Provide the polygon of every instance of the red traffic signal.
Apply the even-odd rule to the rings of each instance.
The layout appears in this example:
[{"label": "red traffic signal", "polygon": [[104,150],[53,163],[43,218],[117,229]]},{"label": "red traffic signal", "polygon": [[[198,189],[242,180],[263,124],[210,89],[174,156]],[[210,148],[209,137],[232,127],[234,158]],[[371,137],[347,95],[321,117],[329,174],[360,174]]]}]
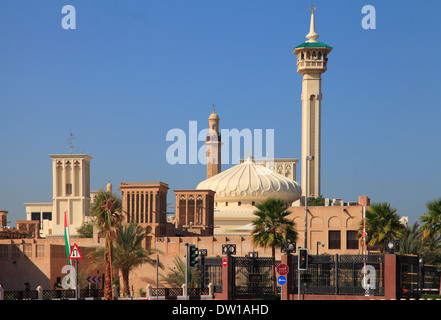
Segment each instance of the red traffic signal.
[{"label": "red traffic signal", "polygon": [[308,249],[302,248],[299,249],[298,262],[298,269],[301,270],[307,270],[308,268]]}]

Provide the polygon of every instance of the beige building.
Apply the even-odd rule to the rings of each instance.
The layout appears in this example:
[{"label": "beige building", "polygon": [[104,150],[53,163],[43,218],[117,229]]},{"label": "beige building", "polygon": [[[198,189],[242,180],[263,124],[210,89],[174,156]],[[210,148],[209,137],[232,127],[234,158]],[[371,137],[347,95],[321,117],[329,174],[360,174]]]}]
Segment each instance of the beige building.
[{"label": "beige building", "polygon": [[168,184],[160,181],[156,181],[152,182],[120,182],[120,189],[122,197],[122,210],[125,215],[125,222],[129,223],[133,222],[147,228],[147,233],[156,236],[163,236],[167,235],[167,216],[166,218]]},{"label": "beige building", "polygon": [[214,223],[214,198],[215,192],[211,190],[175,190],[176,205],[175,208],[175,225],[178,230],[184,230],[191,233],[201,235],[213,235]]},{"label": "beige building", "polygon": [[50,155],[52,159],[53,185],[53,203],[25,203],[27,220],[40,222],[40,237],[58,237],[64,235],[64,212],[68,212],[68,222],[72,235],[77,235],[76,230],[87,220],[90,215],[91,194],[90,187],[90,162],[93,157],[83,154],[74,155],[72,154],[65,154],[61,155]]},{"label": "beige building", "polygon": [[26,220],[31,221],[39,221],[39,234],[41,237],[45,237],[49,234],[49,230],[52,230],[52,221],[53,203],[52,202],[48,203],[25,203],[26,215]]},{"label": "beige building", "polygon": [[76,229],[81,226],[86,219],[90,214],[90,162],[92,157],[85,155],[51,155],[53,163],[53,213],[51,229],[48,230],[47,235],[64,235],[64,211],[68,212],[69,225],[72,226],[72,235],[76,234]]}]

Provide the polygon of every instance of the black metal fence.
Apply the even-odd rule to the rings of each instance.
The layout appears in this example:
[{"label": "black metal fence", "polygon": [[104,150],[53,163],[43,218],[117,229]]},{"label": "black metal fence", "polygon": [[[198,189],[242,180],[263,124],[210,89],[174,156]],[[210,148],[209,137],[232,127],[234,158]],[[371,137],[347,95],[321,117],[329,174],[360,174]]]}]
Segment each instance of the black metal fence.
[{"label": "black metal fence", "polygon": [[38,291],[34,290],[28,290],[24,291],[4,291],[4,299],[7,300],[33,300],[38,299]]},{"label": "black metal fence", "polygon": [[[366,294],[380,296],[384,295],[384,255],[318,255],[320,256],[309,255],[308,270],[300,272],[300,294],[315,294],[356,295],[364,295]],[[298,294],[299,287],[297,265],[297,255],[292,258],[292,265],[290,269],[294,271],[293,277],[292,292]]]},{"label": "black metal fence", "polygon": [[[384,255],[309,255],[308,270],[300,272],[300,294],[337,295],[370,295],[381,296],[385,294],[384,281]],[[272,275],[272,258],[234,257],[232,282],[234,299],[246,299],[274,297],[274,291]],[[397,298],[417,298],[426,293],[440,294],[440,273],[432,266],[425,266],[420,264],[418,257],[414,256],[397,256]],[[222,293],[222,257],[210,258],[204,257],[198,265],[199,275],[198,288],[188,288],[188,296],[209,295],[208,285],[211,283],[214,287],[214,293]],[[26,290],[24,291],[4,291],[4,300],[33,300],[38,299],[38,290]],[[43,290],[43,299],[75,299],[75,290]],[[294,255],[288,272],[292,273],[291,293],[298,294],[298,257]],[[171,297],[184,295],[182,288],[153,288],[153,295]],[[80,298],[102,298],[104,294],[104,289],[81,289]],[[280,293],[280,286],[276,285],[276,293]],[[275,268],[279,265],[281,261],[275,261]]]},{"label": "black metal fence", "polygon": [[[39,299],[37,290],[26,290],[22,291],[4,291],[4,300],[35,300]],[[76,297],[75,290],[43,290],[43,294],[42,296],[43,300],[66,299],[73,299]],[[80,289],[80,299],[89,298],[104,298],[104,289]]]},{"label": "black metal fence", "polygon": [[[172,297],[183,296],[184,294],[183,289],[181,288],[152,288],[152,292],[153,296],[159,296]],[[208,287],[206,288],[188,288],[187,293],[189,296],[193,296],[208,295],[209,291]]]}]

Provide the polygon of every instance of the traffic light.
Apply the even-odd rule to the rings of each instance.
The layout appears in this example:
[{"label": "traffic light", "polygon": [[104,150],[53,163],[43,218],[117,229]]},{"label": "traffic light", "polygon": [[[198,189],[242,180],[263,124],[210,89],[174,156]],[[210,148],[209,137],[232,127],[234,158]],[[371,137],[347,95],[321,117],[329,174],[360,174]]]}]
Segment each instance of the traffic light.
[{"label": "traffic light", "polygon": [[190,245],[189,248],[189,267],[191,268],[195,268],[197,263],[198,263],[198,258],[197,260],[198,254],[198,248],[194,245]]},{"label": "traffic light", "polygon": [[303,248],[299,248],[298,263],[298,269],[301,270],[307,270],[308,268],[308,249]]}]

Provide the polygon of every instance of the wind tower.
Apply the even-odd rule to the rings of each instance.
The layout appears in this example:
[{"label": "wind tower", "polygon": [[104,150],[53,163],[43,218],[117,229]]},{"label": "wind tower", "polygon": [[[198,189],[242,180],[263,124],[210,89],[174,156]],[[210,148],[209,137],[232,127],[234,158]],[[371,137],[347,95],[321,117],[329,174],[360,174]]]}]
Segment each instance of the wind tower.
[{"label": "wind tower", "polygon": [[63,154],[59,155],[51,155],[53,166],[53,200],[52,227],[48,230],[48,234],[59,236],[64,234],[64,212],[67,211],[68,215],[68,224],[70,225],[71,235],[76,235],[78,229],[90,215],[90,162],[93,158],[88,155],[84,154]]},{"label": "wind tower", "polygon": [[219,132],[219,116],[215,113],[215,109],[213,104],[213,113],[209,116],[208,120],[209,124],[209,132],[205,144],[207,148],[207,179],[221,172],[221,136]]},{"label": "wind tower", "polygon": [[321,196],[320,189],[321,144],[321,103],[322,99],[321,84],[321,74],[327,71],[327,67],[328,55],[333,48],[317,40],[319,37],[315,30],[315,18],[314,13],[316,10],[316,6],[310,6],[311,13],[310,32],[306,35],[307,41],[296,47],[292,52],[297,55],[297,72],[303,75],[301,100],[302,102],[302,140],[301,163],[301,175],[302,197],[304,198],[306,191],[308,198],[316,198]]}]

